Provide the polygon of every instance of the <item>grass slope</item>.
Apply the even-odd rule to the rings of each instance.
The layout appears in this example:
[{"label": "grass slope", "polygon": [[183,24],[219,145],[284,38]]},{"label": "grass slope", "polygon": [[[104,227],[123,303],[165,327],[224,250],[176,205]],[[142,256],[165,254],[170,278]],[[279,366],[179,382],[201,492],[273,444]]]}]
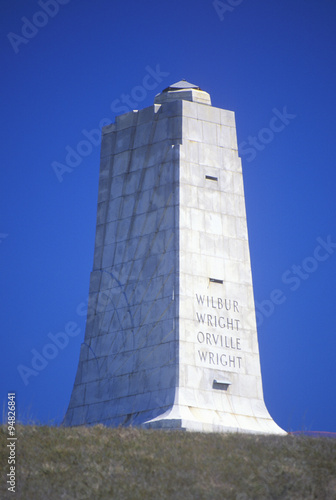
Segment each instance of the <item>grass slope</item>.
[{"label": "grass slope", "polygon": [[175,500],[218,499],[248,500],[253,499],[305,499],[336,499],[336,440],[325,438],[261,436],[236,434],[211,434],[153,431],[125,428],[111,429],[100,425],[93,427],[67,428],[43,426],[17,426],[17,490],[15,494],[8,492],[5,478],[9,468],[8,464],[7,429],[1,426],[1,467],[3,472],[0,493],[1,498],[15,498],[27,500],[78,499],[143,499],[148,500],[171,499]]}]

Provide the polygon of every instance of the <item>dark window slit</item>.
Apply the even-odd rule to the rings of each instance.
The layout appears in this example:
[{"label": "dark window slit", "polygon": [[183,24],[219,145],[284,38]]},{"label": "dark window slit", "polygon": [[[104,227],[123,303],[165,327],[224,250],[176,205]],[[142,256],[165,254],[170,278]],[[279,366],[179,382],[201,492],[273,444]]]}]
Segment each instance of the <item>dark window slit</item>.
[{"label": "dark window slit", "polygon": [[213,278],[209,278],[210,282],[219,284],[223,284],[223,280]]}]

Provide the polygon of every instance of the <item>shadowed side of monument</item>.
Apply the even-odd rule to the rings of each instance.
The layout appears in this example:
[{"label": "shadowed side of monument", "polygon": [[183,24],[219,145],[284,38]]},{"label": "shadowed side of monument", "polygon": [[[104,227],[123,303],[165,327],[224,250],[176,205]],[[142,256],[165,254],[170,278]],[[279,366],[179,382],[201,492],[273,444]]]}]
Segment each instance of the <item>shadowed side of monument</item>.
[{"label": "shadowed side of monument", "polygon": [[138,111],[128,113],[117,118],[116,123],[103,129],[94,264],[91,276],[88,315],[84,342],[81,349],[78,371],[65,423],[69,425],[91,424],[101,422],[110,425],[136,424],[161,413],[173,404],[177,379],[178,303],[174,299],[177,277],[178,238],[176,224],[178,205],[178,159],[175,153],[175,145],[181,142],[181,102],[174,101],[164,108],[157,105]]}]

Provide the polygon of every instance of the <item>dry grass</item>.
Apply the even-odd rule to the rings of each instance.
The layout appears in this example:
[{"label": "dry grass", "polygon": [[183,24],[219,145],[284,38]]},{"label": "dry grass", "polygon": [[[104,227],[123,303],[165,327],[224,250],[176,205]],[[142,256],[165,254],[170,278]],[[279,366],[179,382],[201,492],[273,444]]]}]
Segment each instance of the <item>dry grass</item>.
[{"label": "dry grass", "polygon": [[[93,427],[67,428],[43,426],[17,426],[17,456],[18,474],[16,495],[6,492],[6,485],[3,479],[0,489],[0,498],[18,498],[26,500],[93,499],[149,500],[170,499],[176,500],[219,499],[247,500],[252,499],[305,499],[336,499],[336,440],[324,438],[262,436],[230,434],[225,435],[175,432],[150,431],[128,428],[111,429],[100,425]],[[1,443],[1,465],[4,477],[8,471],[6,441],[6,429],[2,426],[0,435]]]}]

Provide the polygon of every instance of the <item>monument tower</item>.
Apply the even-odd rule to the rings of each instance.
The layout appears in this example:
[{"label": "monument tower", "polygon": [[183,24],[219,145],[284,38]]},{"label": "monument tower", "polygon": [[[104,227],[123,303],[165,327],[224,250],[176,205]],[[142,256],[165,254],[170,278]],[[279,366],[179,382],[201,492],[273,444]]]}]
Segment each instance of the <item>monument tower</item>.
[{"label": "monument tower", "polygon": [[101,423],[112,426],[125,425],[216,432],[238,431],[283,434],[266,409],[263,398],[241,165],[238,155],[234,112],[211,106],[210,95],[194,85],[181,81],[172,85],[156,96],[152,107],[118,116],[115,123],[103,128],[94,262],[90,280],[89,301],[85,338],[81,346],[79,365],[65,421],[66,426]]}]

